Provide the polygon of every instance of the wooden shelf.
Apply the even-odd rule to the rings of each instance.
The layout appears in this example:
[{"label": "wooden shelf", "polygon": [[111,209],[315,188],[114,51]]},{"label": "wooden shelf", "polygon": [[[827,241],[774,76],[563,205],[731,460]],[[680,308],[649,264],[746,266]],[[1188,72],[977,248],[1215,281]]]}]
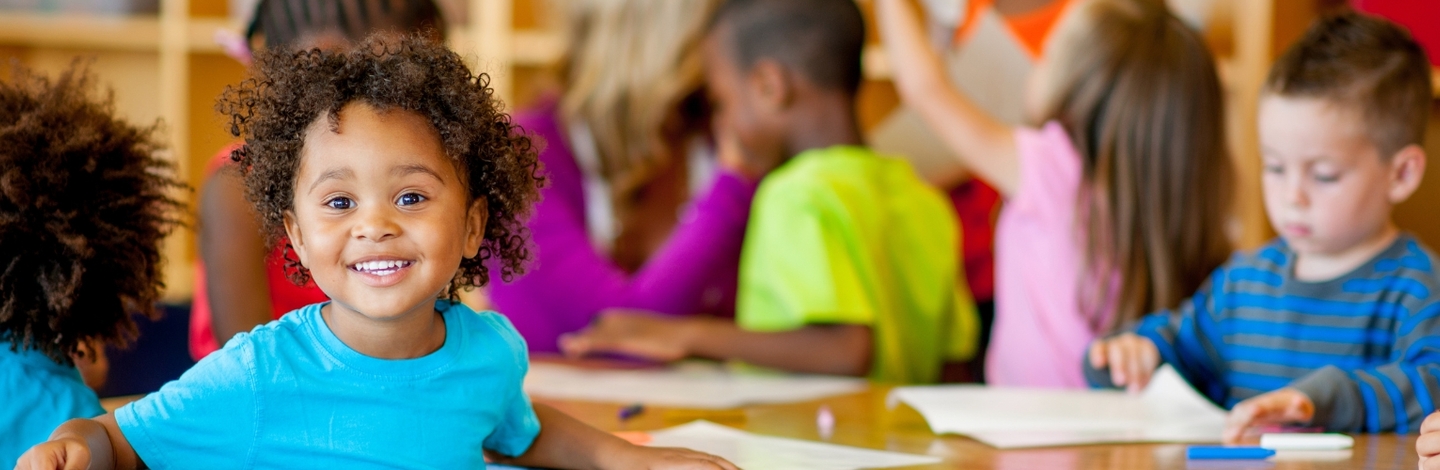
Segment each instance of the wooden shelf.
[{"label": "wooden shelf", "polygon": [[[6,12],[0,14],[0,44],[35,47],[130,51],[158,51],[160,47],[161,29],[159,17],[155,15],[115,16],[79,16]],[[214,39],[215,30],[234,28],[226,18],[192,18],[187,22],[186,49],[193,52],[220,53],[221,49]]]}]

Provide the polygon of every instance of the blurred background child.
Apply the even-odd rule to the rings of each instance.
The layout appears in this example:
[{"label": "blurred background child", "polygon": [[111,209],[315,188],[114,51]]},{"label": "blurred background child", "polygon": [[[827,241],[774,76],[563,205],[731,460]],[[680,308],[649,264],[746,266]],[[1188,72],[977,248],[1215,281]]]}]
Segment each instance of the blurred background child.
[{"label": "blurred background child", "polygon": [[939,381],[944,363],[964,360],[973,354],[977,324],[973,303],[959,267],[959,235],[953,213],[941,194],[917,177],[907,162],[881,156],[864,147],[855,113],[855,95],[861,80],[860,59],[865,27],[860,12],[852,0],[732,0],[722,5],[706,41],[706,77],[714,100],[716,125],[721,138],[738,146],[746,173],[766,176],[758,189],[741,259],[739,300],[736,321],[701,319],[666,319],[638,313],[609,313],[579,335],[562,340],[569,353],[617,352],[668,361],[693,356],[730,360],[800,372],[859,375],[890,383],[927,383]]},{"label": "blurred background child", "polygon": [[990,384],[1082,388],[1085,382],[1077,367],[1092,339],[1130,324],[1147,311],[1173,306],[1203,281],[1204,274],[1224,260],[1230,246],[1224,232],[1231,175],[1222,122],[1220,86],[1210,54],[1198,35],[1169,13],[1162,1],[1096,0],[1079,3],[1062,19],[1027,87],[1026,114],[1033,127],[1005,125],[980,109],[945,79],[938,58],[930,48],[913,9],[905,0],[882,0],[877,3],[878,20],[900,95],[970,168],[1007,198],[996,229],[996,314],[985,372]]},{"label": "blurred background child", "polygon": [[569,53],[562,66],[563,92],[514,117],[519,127],[544,141],[539,155],[549,181],[528,227],[534,239],[535,262],[525,276],[494,283],[488,292],[495,307],[511,317],[533,352],[557,352],[557,337],[583,329],[605,308],[636,308],[667,314],[706,314],[728,318],[734,315],[736,269],[755,182],[731,169],[718,167],[703,83],[699,45],[717,0],[574,0],[569,2]]},{"label": "blurred background child", "polygon": [[174,165],[159,159],[155,127],[137,127],[114,116],[113,96],[97,93],[97,79],[78,61],[56,77],[45,77],[14,65],[0,84],[0,258],[6,268],[0,270],[0,396],[4,396],[0,417],[0,466],[11,466],[24,450],[46,439],[57,425],[71,418],[87,418],[103,414],[97,395],[83,382],[74,362],[93,358],[107,344],[123,345],[136,338],[135,314],[154,316],[162,288],[160,242],[179,222],[184,205],[172,198],[174,191],[186,187],[176,179]]}]

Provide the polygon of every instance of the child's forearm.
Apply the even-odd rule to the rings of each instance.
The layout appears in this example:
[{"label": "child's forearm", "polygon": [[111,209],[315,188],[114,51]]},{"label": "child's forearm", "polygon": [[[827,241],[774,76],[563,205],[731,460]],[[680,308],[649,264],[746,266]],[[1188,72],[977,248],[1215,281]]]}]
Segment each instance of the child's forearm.
[{"label": "child's forearm", "polygon": [[907,0],[879,0],[876,5],[877,18],[885,49],[893,70],[893,81],[903,101],[917,112],[926,123],[965,164],[1003,194],[1012,194],[1018,182],[1019,165],[1012,129],[986,113],[949,84],[939,56],[926,41],[917,14]]},{"label": "child's forearm", "polygon": [[494,459],[499,463],[529,467],[584,469],[602,469],[602,459],[614,459],[617,455],[613,450],[630,445],[620,438],[587,425],[552,407],[539,403],[532,405],[542,428],[540,433],[526,452],[518,457]]},{"label": "child's forearm", "polygon": [[873,342],[870,327],[858,325],[809,325],[796,330],[781,332],[754,332],[743,330],[733,322],[720,320],[701,320],[688,348],[692,355],[721,360],[737,360],[756,365],[798,372],[856,376],[863,376],[869,372]]},{"label": "child's forearm", "polygon": [[[140,468],[142,464],[132,448],[128,444],[111,414],[106,414],[93,419],[73,419],[61,424],[50,436],[50,442],[69,440],[83,442],[88,450],[89,465],[84,467],[92,470],[107,469],[122,469],[126,470]],[[77,457],[73,455],[69,455],[70,460]]]}]

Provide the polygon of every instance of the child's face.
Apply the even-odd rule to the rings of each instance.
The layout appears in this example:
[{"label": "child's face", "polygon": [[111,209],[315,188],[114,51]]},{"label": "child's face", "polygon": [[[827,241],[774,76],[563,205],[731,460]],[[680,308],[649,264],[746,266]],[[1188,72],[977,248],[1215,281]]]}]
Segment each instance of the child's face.
[{"label": "child's face", "polygon": [[467,190],[451,160],[445,154],[437,131],[420,115],[399,109],[380,113],[370,105],[354,102],[341,109],[338,132],[330,131],[330,120],[322,117],[308,128],[295,185],[294,209],[285,216],[285,228],[303,265],[309,269],[317,285],[339,306],[373,319],[390,320],[407,315],[433,312],[433,301],[450,283],[463,258],[476,256],[482,240],[485,213],[483,201],[470,204]]},{"label": "child's face", "polygon": [[1261,101],[1259,113],[1259,131],[1263,162],[1263,189],[1266,209],[1273,227],[1298,254],[1335,255],[1362,244],[1383,231],[1389,222],[1392,205],[1409,194],[1397,194],[1397,172],[1392,160],[1382,159],[1378,149],[1366,133],[1367,125],[1357,110],[1321,99],[1266,95]]},{"label": "child's face", "polygon": [[779,112],[778,105],[768,98],[775,92],[759,82],[764,81],[741,69],[732,58],[732,54],[725,42],[727,32],[722,28],[708,36],[704,43],[705,80],[713,108],[713,123],[719,136],[735,138],[746,158],[766,163],[784,158],[783,132],[774,116]]}]

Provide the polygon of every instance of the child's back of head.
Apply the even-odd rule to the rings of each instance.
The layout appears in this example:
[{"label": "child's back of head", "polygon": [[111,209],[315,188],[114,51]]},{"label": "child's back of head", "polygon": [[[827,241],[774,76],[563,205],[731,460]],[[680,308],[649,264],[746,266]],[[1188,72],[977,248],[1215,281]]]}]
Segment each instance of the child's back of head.
[{"label": "child's back of head", "polygon": [[852,0],[730,0],[721,5],[714,17],[713,30],[724,31],[721,36],[732,54],[732,59],[739,69],[746,70],[763,58],[775,60],[819,87],[854,96],[863,78],[860,58],[865,38],[865,26],[860,11]]},{"label": "child's back of head", "polygon": [[1222,93],[1212,58],[1201,37],[1169,12],[1163,2],[1146,0],[1095,0],[1078,4],[1052,37],[1032,90],[1037,95],[1033,117],[1062,124],[1083,161],[1082,192],[1078,197],[1077,223],[1085,235],[1086,268],[1096,286],[1081,291],[1106,293],[1114,272],[1123,280],[1112,298],[1082,299],[1082,309],[1093,312],[1112,306],[1114,313],[1100,331],[1111,331],[1148,312],[1173,307],[1202,283],[1206,275],[1226,259],[1231,246],[1224,232],[1230,200],[1231,169],[1223,127]]},{"label": "child's back of head", "polygon": [[0,429],[6,430],[0,441],[0,462],[13,462],[27,446],[43,441],[56,426],[68,419],[102,414],[96,395],[85,386],[71,359],[102,344],[122,344],[134,338],[137,330],[131,314],[153,314],[162,289],[160,241],[176,226],[182,205],[169,195],[184,185],[174,178],[174,166],[154,155],[159,148],[154,127],[137,127],[114,117],[113,97],[95,94],[96,78],[78,64],[53,78],[45,78],[14,65],[11,76],[0,82],[0,267],[0,393],[6,404],[0,407]]}]

